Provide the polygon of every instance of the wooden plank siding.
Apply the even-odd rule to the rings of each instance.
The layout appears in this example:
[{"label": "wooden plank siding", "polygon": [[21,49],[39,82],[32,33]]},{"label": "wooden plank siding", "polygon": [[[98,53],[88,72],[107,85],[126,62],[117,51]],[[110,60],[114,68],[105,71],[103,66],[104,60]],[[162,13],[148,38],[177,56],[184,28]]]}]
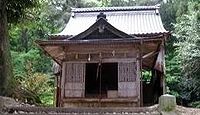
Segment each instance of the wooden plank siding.
[{"label": "wooden plank siding", "polygon": [[65,63],[66,67],[65,65],[65,86],[64,90],[65,94],[64,92],[65,97],[84,97],[85,95],[85,79],[84,81],[85,77],[85,64],[83,63]]},{"label": "wooden plank siding", "polygon": [[[80,103],[76,102],[67,102],[71,99],[79,100],[83,100],[82,104],[85,106],[90,103],[97,103],[92,101],[93,98],[85,98],[85,82],[86,64],[89,63],[97,63],[99,62],[98,58],[94,58],[90,61],[86,60],[75,60],[67,61],[63,62],[62,67],[61,94],[61,99],[64,105],[68,107],[72,106],[73,105],[75,106],[81,104],[81,101]],[[129,58],[125,56],[120,58],[118,58],[110,56],[109,58],[105,58],[101,59],[102,64],[103,63],[118,63],[118,86],[117,95],[116,100],[124,99],[128,98],[134,100],[134,102],[130,102],[134,105],[139,106],[140,104],[140,63],[138,59],[139,58],[134,58],[138,55]],[[94,99],[98,99],[99,97],[98,96]],[[92,100],[90,101],[92,102],[86,100],[84,99]],[[109,100],[111,98],[105,98]],[[104,103],[108,103],[106,102],[101,102]],[[135,55],[135,50],[134,53]],[[116,102],[111,102],[114,103]]]},{"label": "wooden plank siding", "polygon": [[122,62],[118,63],[118,96],[121,97],[137,97],[138,95],[137,85],[136,80],[138,75],[137,74],[137,66],[136,62]]}]

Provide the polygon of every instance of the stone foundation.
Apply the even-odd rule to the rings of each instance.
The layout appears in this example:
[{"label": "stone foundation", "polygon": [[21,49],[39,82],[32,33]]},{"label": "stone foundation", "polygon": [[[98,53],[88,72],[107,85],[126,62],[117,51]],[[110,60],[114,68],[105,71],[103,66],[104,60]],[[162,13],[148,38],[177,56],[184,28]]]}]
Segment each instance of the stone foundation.
[{"label": "stone foundation", "polygon": [[112,99],[106,98],[108,99],[65,99],[64,102],[63,107],[138,107],[139,105],[139,101],[136,99],[128,98],[122,99],[124,98],[118,99]]}]

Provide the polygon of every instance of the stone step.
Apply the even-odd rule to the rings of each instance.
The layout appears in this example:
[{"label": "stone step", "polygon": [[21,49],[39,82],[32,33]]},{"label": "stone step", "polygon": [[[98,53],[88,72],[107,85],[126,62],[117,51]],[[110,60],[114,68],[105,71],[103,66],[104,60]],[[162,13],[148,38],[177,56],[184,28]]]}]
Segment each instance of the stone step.
[{"label": "stone step", "polygon": [[128,108],[55,108],[37,107],[11,107],[6,109],[7,114],[8,113],[21,114],[34,114],[41,115],[45,114],[56,115],[160,115],[160,114],[157,110],[157,106],[154,106],[150,107],[146,107]]},{"label": "stone step", "polygon": [[46,113],[36,113],[32,112],[26,113],[27,112],[17,111],[19,112],[14,112],[14,114],[20,114],[18,115],[23,114],[29,114],[34,115],[32,114],[42,115],[46,114],[51,115],[160,115],[160,113],[155,111],[156,112],[147,112],[133,113],[124,112],[120,113],[112,112],[114,113],[107,113],[109,112],[101,113],[78,113],[74,112],[70,113],[50,113],[52,112]]},{"label": "stone step", "polygon": [[[161,114],[157,112],[155,113],[48,113],[48,115],[159,115]],[[20,113],[22,114],[18,113],[16,114],[15,112],[16,115],[19,114],[19,115],[24,114],[28,114],[26,113]],[[38,113],[34,115],[45,115],[43,114],[45,113],[38,114]],[[32,115],[33,115],[35,114],[33,113],[29,113]]]}]

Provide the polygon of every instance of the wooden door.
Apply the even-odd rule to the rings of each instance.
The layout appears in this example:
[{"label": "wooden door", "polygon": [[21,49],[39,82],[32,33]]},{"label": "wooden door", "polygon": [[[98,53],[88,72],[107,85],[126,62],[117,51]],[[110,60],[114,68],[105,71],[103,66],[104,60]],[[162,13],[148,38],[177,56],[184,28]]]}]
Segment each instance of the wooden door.
[{"label": "wooden door", "polygon": [[138,71],[136,62],[119,62],[118,65],[118,96],[121,97],[134,97],[138,96],[138,92],[139,93],[137,89],[138,85],[137,80],[137,72],[138,74],[137,69]]},{"label": "wooden door", "polygon": [[84,97],[85,95],[85,64],[83,63],[66,63],[65,70],[65,97]]}]

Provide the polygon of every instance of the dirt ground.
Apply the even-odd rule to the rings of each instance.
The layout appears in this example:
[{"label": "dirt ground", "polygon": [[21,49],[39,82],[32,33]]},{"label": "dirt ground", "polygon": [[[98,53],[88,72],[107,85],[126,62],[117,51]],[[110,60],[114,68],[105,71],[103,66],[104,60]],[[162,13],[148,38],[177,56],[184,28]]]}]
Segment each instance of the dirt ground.
[{"label": "dirt ground", "polygon": [[180,112],[180,115],[200,115],[200,109],[194,108],[188,108],[180,106],[176,106],[178,107],[176,109],[179,114]]},{"label": "dirt ground", "polygon": [[[128,108],[130,109],[126,109],[124,110],[128,110],[123,112],[118,112],[118,114],[116,114],[116,108],[114,110],[106,108],[107,110],[111,111],[115,111],[113,112],[114,113],[110,112],[109,115],[126,115],[124,114],[129,115],[139,115],[137,114],[142,115],[160,115],[159,111],[158,110],[158,105],[153,105],[155,106],[147,107],[145,110],[144,108],[140,110],[139,110],[136,108],[132,109]],[[10,107],[8,106],[17,107],[22,107],[25,109],[19,110],[23,113],[27,113],[27,109],[30,108],[30,110],[33,110],[32,109],[36,111],[37,111],[37,106],[36,109],[35,109],[30,106],[24,108],[24,105],[22,105],[16,102],[14,99],[6,97],[1,97],[0,95],[0,114],[2,114],[1,109],[3,109],[5,107]],[[176,108],[176,112],[177,114],[175,115],[200,115],[200,109],[194,108],[189,108],[181,106],[177,106]],[[70,115],[72,115],[72,112],[72,110],[66,110],[65,108],[64,111],[66,111],[68,111],[68,113]],[[49,109],[47,108],[41,108],[41,110],[46,111]],[[80,113],[76,113],[77,110],[73,111],[73,113],[77,115],[81,113],[79,112]],[[86,114],[85,112],[85,115],[90,115],[95,113],[93,111],[93,113],[88,112],[90,113]],[[57,109],[55,108],[51,109],[56,113],[58,112],[54,111]],[[63,111],[62,109],[63,108],[57,108],[61,110],[59,111]],[[117,110],[118,111],[124,108],[120,108],[118,109]],[[28,111],[31,113],[35,113],[32,111]],[[67,114],[67,112],[66,113],[64,112],[64,114],[68,115]],[[94,115],[98,115],[98,111],[96,114]],[[170,114],[169,114],[167,115],[172,115]],[[94,109],[93,107],[93,109],[92,112]],[[18,110],[17,108],[16,110]],[[48,113],[47,111],[46,113]],[[20,114],[19,112],[18,114]],[[102,113],[101,115],[103,115]],[[107,113],[106,115],[108,115]],[[69,112],[70,111],[71,111],[71,112]]]},{"label": "dirt ground", "polygon": [[[38,111],[40,111],[39,113],[53,114],[58,115],[56,114],[69,115],[200,115],[200,109],[194,108],[188,108],[180,106],[177,106],[176,108],[176,112],[170,112],[166,114],[161,114],[158,110],[158,106],[156,105],[144,109],[143,107],[141,110],[136,110],[137,108],[132,109],[130,108],[119,108],[117,111],[116,108],[106,108],[105,110],[101,108],[102,109],[96,108],[98,109],[92,108],[88,109],[82,108],[77,109],[63,108],[41,108],[36,107],[32,108],[33,107],[18,108],[16,112],[12,111],[16,114],[22,114],[26,113],[27,114],[31,114],[33,113],[38,114]],[[120,110],[121,109],[123,110]],[[84,111],[86,112],[83,112]]]}]

